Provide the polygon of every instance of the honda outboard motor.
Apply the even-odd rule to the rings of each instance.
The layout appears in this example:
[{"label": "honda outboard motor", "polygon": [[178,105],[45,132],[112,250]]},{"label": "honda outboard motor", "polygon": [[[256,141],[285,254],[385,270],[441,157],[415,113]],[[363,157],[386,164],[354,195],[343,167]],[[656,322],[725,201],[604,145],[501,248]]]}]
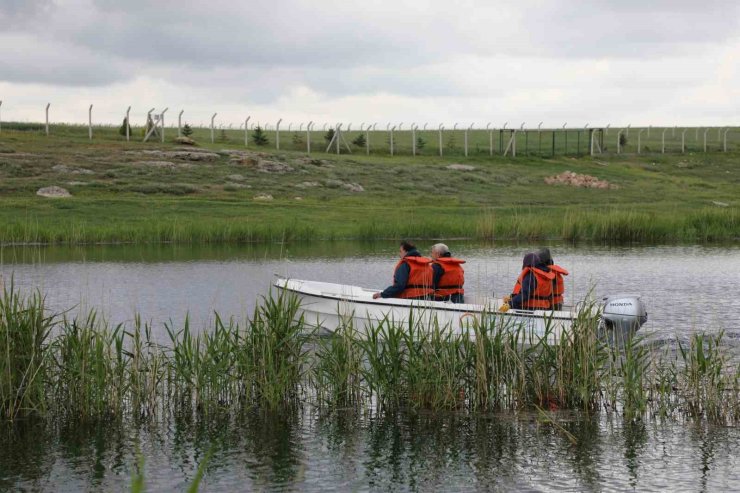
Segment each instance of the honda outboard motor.
[{"label": "honda outboard motor", "polygon": [[647,320],[647,313],[644,305],[640,299],[639,295],[622,294],[622,295],[605,296],[602,314],[602,328],[615,333],[612,335],[625,335],[633,333],[641,327]]}]

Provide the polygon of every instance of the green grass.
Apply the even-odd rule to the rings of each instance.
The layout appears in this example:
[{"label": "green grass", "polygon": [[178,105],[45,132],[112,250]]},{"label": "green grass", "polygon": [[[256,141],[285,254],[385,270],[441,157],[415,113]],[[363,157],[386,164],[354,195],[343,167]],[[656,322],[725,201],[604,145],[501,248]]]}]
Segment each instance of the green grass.
[{"label": "green grass", "polygon": [[[515,159],[473,151],[467,159],[459,153],[441,158],[427,148],[422,156],[399,155],[390,157],[379,147],[376,154],[335,155],[318,152],[309,156],[292,148],[287,133],[281,138],[288,150],[249,147],[251,153],[233,161],[227,151],[245,150],[236,130],[228,134],[230,141],[210,144],[202,128],[195,134],[204,149],[218,152],[215,160],[192,162],[140,153],[144,151],[177,149],[174,144],[126,142],[112,129],[98,129],[91,143],[83,126],[55,126],[50,138],[35,130],[20,130],[4,125],[0,140],[0,243],[186,242],[197,243],[282,241],[286,240],[468,237],[482,239],[532,239],[554,238],[608,242],[710,242],[740,238],[737,198],[740,186],[738,143],[732,139],[731,152],[635,155],[629,154],[592,157],[520,155]],[[619,188],[603,190],[544,184],[544,179],[567,170],[599,177]],[[47,199],[34,195],[39,188],[51,185],[65,186],[74,196],[68,199]],[[260,172],[258,162],[270,161],[291,167],[282,174]],[[456,171],[445,168],[452,162],[475,165],[474,171]],[[174,167],[157,167],[140,162],[165,160],[174,163]],[[355,193],[347,187],[359,183],[365,191]],[[255,200],[260,194],[271,194],[274,200]]]},{"label": "green grass", "polygon": [[622,414],[628,421],[652,416],[699,419],[724,424],[740,421],[740,365],[731,361],[721,336],[694,335],[688,343],[679,341],[677,353],[653,348],[632,337],[621,345],[610,344],[600,334],[598,318],[588,306],[579,313],[571,328],[554,341],[551,326],[542,337],[527,333],[523,328],[492,315],[472,324],[466,332],[454,333],[444,326],[421,326],[418,319],[400,325],[387,319],[358,331],[348,325],[327,339],[315,338],[298,314],[297,300],[286,295],[267,296],[243,325],[216,317],[215,326],[194,334],[187,321],[179,330],[168,326],[169,342],[163,345],[152,340],[151,329],[137,319],[131,328],[120,326],[110,329],[93,314],[72,320],[47,314],[41,295],[22,296],[11,285],[0,298],[0,342],[4,356],[0,360],[0,411],[6,423],[34,417],[69,422],[217,415],[260,409],[270,412],[313,404],[328,412],[338,409],[391,411],[405,409],[438,411],[452,409],[473,412],[561,409]]}]

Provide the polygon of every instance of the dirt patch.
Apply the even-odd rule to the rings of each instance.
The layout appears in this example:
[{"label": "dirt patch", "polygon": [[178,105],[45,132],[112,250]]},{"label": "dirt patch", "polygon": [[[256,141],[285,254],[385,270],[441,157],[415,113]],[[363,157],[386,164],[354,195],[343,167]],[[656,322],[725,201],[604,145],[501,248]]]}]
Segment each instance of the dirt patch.
[{"label": "dirt patch", "polygon": [[549,185],[566,185],[581,188],[608,189],[617,189],[618,185],[611,184],[605,180],[601,180],[593,176],[568,171],[566,171],[558,175],[545,178],[545,183]]},{"label": "dirt patch", "polygon": [[67,198],[72,196],[69,191],[61,187],[55,186],[50,186],[41,188],[36,192],[36,195],[49,198]]}]

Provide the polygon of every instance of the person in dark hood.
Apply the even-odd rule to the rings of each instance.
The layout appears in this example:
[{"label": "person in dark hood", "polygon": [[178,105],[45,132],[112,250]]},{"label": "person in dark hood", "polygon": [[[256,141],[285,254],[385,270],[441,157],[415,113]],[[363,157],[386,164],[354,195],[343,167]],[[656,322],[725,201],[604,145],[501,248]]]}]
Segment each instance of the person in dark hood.
[{"label": "person in dark hood", "polygon": [[554,274],[555,278],[553,281],[553,297],[552,308],[555,310],[562,310],[564,299],[564,276],[567,276],[569,273],[566,269],[554,263],[549,248],[544,247],[537,251],[537,253],[543,264],[547,265]]},{"label": "person in dark hood", "polygon": [[393,278],[393,284],[382,291],[374,294],[372,298],[432,299],[434,292],[432,282],[433,272],[431,266],[431,259],[421,256],[414,244],[408,241],[401,241],[399,249],[400,259],[395,268]]},{"label": "person in dark hood", "polygon": [[511,295],[504,300],[509,307],[516,309],[541,310],[548,310],[552,308],[552,282],[556,276],[551,271],[548,266],[544,264],[538,255],[534,253],[528,253],[523,257],[522,269]]}]

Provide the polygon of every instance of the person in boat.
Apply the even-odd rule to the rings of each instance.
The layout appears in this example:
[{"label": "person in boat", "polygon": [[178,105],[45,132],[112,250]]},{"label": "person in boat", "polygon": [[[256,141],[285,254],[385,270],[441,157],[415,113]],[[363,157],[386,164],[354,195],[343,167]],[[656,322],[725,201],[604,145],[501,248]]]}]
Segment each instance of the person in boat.
[{"label": "person in boat", "polygon": [[435,301],[449,301],[453,303],[464,303],[464,271],[461,264],[466,261],[452,257],[448,247],[442,243],[437,243],[431,249],[434,296]]},{"label": "person in boat", "polygon": [[527,253],[523,259],[522,269],[511,295],[504,298],[504,303],[499,311],[506,311],[510,308],[533,310],[552,310],[552,303],[553,281],[556,275],[541,260],[536,253]]},{"label": "person in boat", "polygon": [[413,242],[401,241],[399,249],[400,259],[395,268],[393,278],[393,284],[382,291],[374,294],[372,298],[432,299],[435,293],[432,284],[433,272],[431,266],[432,259],[421,256]]},{"label": "person in boat", "polygon": [[562,310],[564,299],[564,276],[567,276],[569,273],[566,269],[554,263],[549,248],[544,247],[536,252],[542,262],[549,267],[551,271],[555,274],[555,278],[553,281],[553,297],[552,308],[555,310]]}]

